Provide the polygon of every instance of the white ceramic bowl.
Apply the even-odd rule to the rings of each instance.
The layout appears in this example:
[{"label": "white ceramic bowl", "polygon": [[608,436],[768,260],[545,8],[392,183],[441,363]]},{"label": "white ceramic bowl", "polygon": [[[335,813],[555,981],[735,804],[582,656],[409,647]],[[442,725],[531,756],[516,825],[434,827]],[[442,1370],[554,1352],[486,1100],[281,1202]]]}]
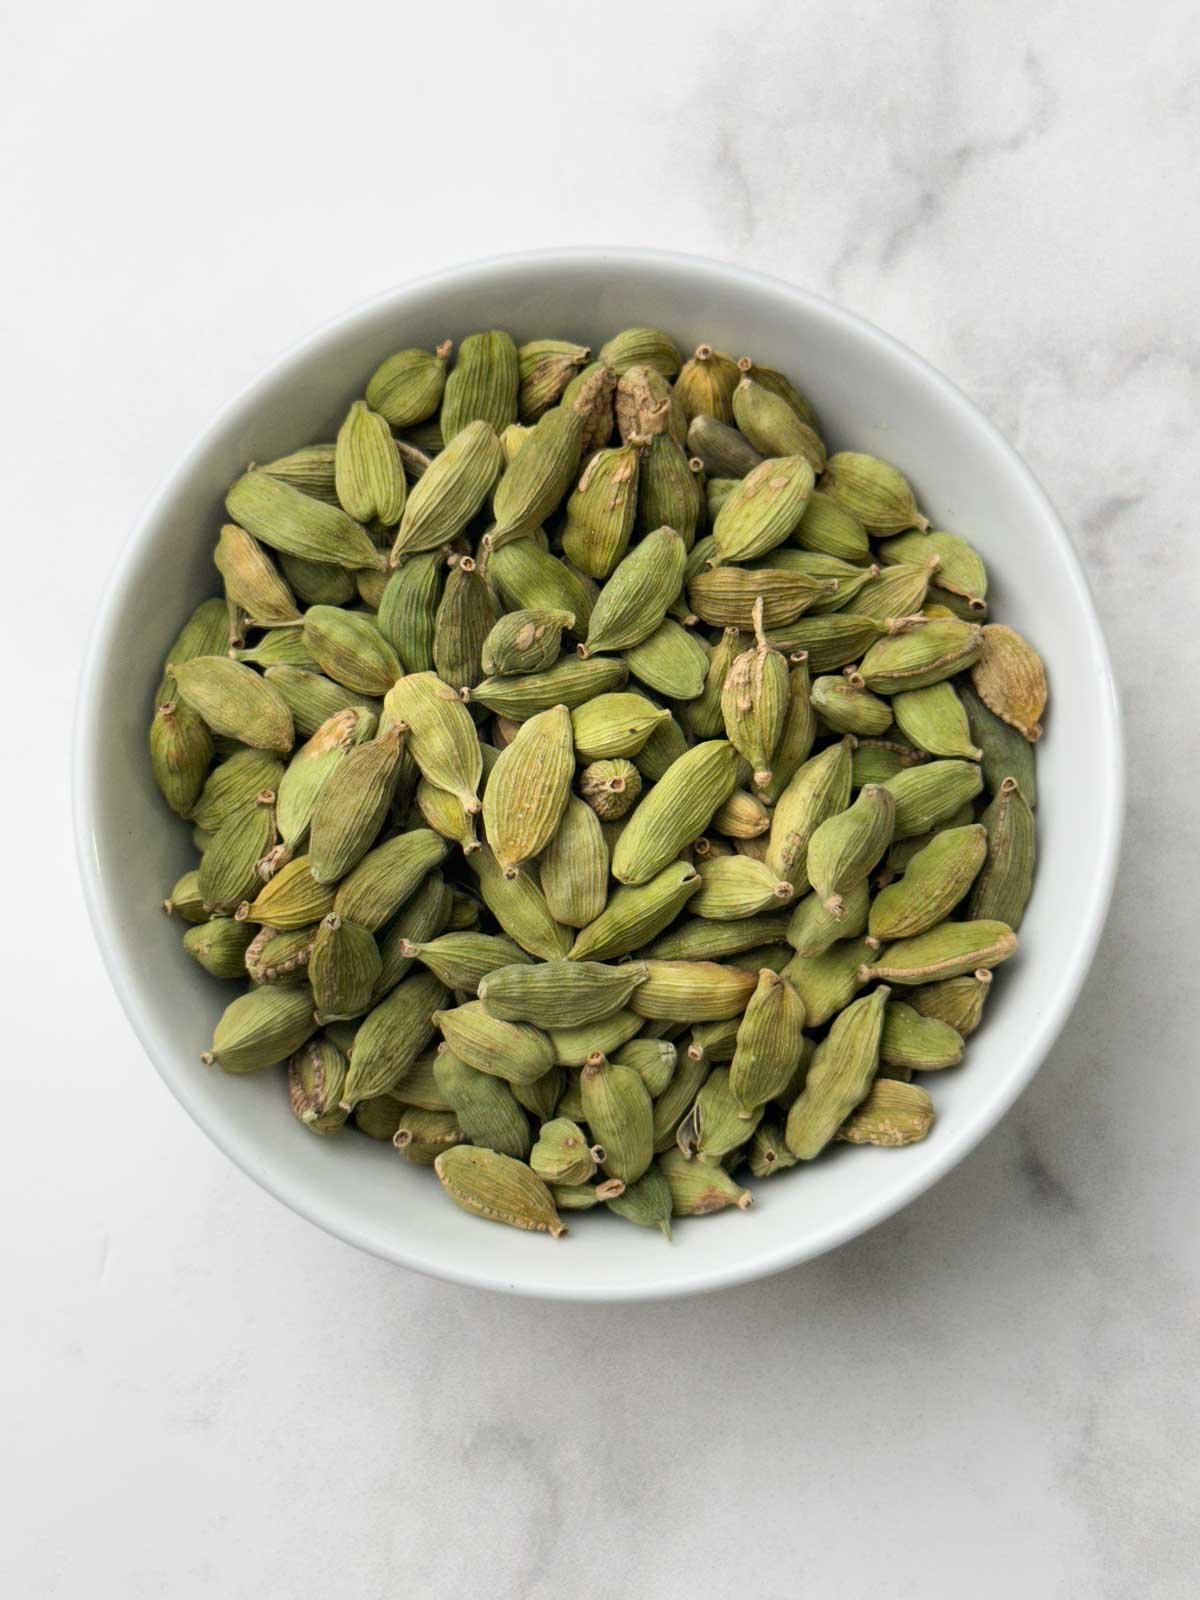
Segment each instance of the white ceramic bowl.
[{"label": "white ceramic bowl", "polygon": [[[1068,1015],[1093,956],[1114,881],[1122,813],[1122,757],[1114,679],[1086,583],[1063,526],[1022,460],[962,393],[905,347],[833,304],[769,278],[698,258],[644,251],[570,250],[526,254],[453,269],[396,290],[311,337],[229,407],[168,480],[121,556],[100,610],[83,680],[76,744],[75,803],[78,843],[89,908],[111,977],[146,1051],[177,1097],[226,1154],[283,1202],[346,1240],[407,1267],[468,1284],[545,1297],[594,1300],[650,1298],[715,1289],[783,1269],[843,1242],[896,1211],[952,1167],[996,1123],[1037,1069]],[[189,609],[217,588],[211,555],[226,486],[247,464],[329,437],[377,362],[390,351],[498,325],[520,340],[553,333],[593,345],[629,323],[662,325],[687,349],[703,338],[737,355],[747,351],[788,372],[816,401],[830,445],[874,452],[904,469],[935,524],[962,532],[982,551],[992,579],[992,615],[1025,632],[1047,661],[1052,701],[1039,754],[1039,869],[1017,956],[1005,967],[965,1065],[931,1084],[938,1119],[928,1140],[903,1150],[845,1149],[757,1187],[755,1207],[679,1224],[674,1244],[605,1214],[573,1217],[566,1242],[482,1223],[449,1204],[433,1176],[365,1138],[314,1138],[289,1115],[280,1071],[237,1078],[200,1065],[215,1020],[234,991],[198,970],[159,908],[166,889],[192,861],[187,832],[160,802],[147,767],[145,734],[163,653]]]}]

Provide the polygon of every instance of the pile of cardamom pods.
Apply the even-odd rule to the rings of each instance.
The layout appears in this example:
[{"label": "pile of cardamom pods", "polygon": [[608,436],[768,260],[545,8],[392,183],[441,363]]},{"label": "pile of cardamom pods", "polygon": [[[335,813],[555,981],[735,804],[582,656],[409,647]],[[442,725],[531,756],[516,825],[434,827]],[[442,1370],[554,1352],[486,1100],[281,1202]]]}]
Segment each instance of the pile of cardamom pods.
[{"label": "pile of cardamom pods", "polygon": [[235,1074],[285,1066],[291,1109],[317,1135],[353,1127],[434,1170],[453,1201],[490,1220],[560,1235],[560,1213],[600,1206],[669,1235],[671,1218],[751,1203],[738,1173],[761,1178],[816,1157],[836,1141],[897,1147],[926,1136],[935,1110],[914,1075],[957,1067],[1022,917],[1034,875],[1034,750],[1047,693],[1042,660],[1017,632],[986,620],[987,572],[966,539],[931,527],[897,467],[858,452],[827,453],[813,407],[781,372],[701,345],[686,362],[665,332],[634,326],[599,349],[487,331],[432,351],[406,348],[381,363],[335,438],[246,471],[229,489],[214,558],[225,593],[199,605],[168,652],[149,737],[154,776],[201,854],[167,899],[190,955],[215,977],[249,984],[226,1008],[203,1059]]}]

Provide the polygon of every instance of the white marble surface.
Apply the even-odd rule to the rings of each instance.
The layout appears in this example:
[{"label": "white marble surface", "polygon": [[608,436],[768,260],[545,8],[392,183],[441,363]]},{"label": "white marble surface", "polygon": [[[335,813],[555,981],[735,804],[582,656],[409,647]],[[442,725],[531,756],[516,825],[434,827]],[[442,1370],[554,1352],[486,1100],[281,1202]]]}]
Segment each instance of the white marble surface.
[{"label": "white marble surface", "polygon": [[[1197,252],[1200,245],[1200,25],[1184,0],[888,5],[647,3],[406,6],[63,4],[0,20],[0,255],[6,684],[2,962],[7,1114],[0,1174],[5,1311],[0,1339],[0,1591],[41,1600],[476,1593],[520,1600],[566,1595],[1062,1597],[1191,1596],[1197,1591],[1197,1114],[1194,950],[1197,879]],[[158,479],[227,398],[311,326],[400,279],[463,257],[572,241],[642,243],[731,257],[831,294],[912,344],[965,388],[1022,449],[1067,518],[1090,570],[1126,699],[1130,771],[1128,846],[1108,933],[1078,1010],[1035,1084],[980,1150],[910,1210],[836,1254],[759,1286],[691,1303],[592,1311],[517,1302],[427,1282],[357,1254],[284,1211],[213,1150],[164,1092],[112,998],[84,920],[68,833],[67,748],[82,635],[115,552]]]}]

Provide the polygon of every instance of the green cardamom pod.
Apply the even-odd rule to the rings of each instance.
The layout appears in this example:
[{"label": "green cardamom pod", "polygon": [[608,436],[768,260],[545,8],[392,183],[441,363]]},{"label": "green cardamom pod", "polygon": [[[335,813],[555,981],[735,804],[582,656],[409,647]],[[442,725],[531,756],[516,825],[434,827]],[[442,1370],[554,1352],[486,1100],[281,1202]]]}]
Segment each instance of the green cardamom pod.
[{"label": "green cardamom pod", "polygon": [[201,797],[213,752],[212,738],[200,713],[185,703],[167,701],[157,707],[151,726],[149,740],[152,772],[160,791],[173,811],[181,817],[188,817]]},{"label": "green cardamom pod", "polygon": [[316,1029],[311,991],[306,988],[283,988],[265,986],[251,989],[227,1005],[214,1031],[212,1047],[200,1057],[207,1064],[215,1063],[228,1073],[245,1073],[259,1071],[286,1060]]},{"label": "green cardamom pod", "polygon": [[403,465],[397,452],[387,420],[362,400],[354,402],[338,434],[335,453],[335,484],[338,499],[350,516],[360,523],[381,523],[386,528],[394,528],[400,521],[406,501],[406,482]]},{"label": "green cardamom pod", "polygon": [[331,913],[321,921],[308,961],[308,973],[319,1021],[344,1020],[361,1015],[370,1008],[382,964],[379,951],[371,931],[359,924],[346,921],[336,913]]},{"label": "green cardamom pod", "polygon": [[1000,719],[1016,729],[1032,744],[1043,733],[1040,721],[1047,701],[1047,682],[1043,661],[1030,644],[1013,629],[1002,625],[989,624],[980,630],[980,647],[971,669],[972,683],[981,701]]},{"label": "green cardamom pod", "polygon": [[982,646],[983,631],[979,626],[954,619],[928,621],[877,639],[864,654],[858,675],[867,687],[880,694],[893,694],[906,690],[923,688],[950,677],[976,660]]},{"label": "green cardamom pod", "polygon": [[895,695],[891,702],[897,725],[908,740],[930,755],[945,758],[963,758],[974,761],[982,760],[982,751],[972,742],[966,710],[951,681],[944,680],[923,688],[904,691]]},{"label": "green cardamom pod", "polygon": [[452,1109],[465,1139],[471,1143],[512,1158],[523,1159],[530,1156],[531,1140],[529,1124],[509,1084],[500,1078],[468,1066],[442,1044],[434,1058],[434,1076],[437,1085]]},{"label": "green cardamom pod", "polygon": [[708,344],[700,344],[681,368],[674,386],[689,422],[699,415],[706,415],[728,425],[734,418],[733,395],[742,376],[737,365],[729,356],[715,350]]},{"label": "green cardamom pod", "polygon": [[394,683],[385,698],[385,709],[395,720],[408,726],[406,747],[427,781],[458,796],[469,815],[479,812],[481,805],[478,795],[483,763],[479,740],[474,723],[460,697],[433,672],[407,674]]},{"label": "green cardamom pod", "polygon": [[980,792],[982,785],[981,769],[972,762],[953,760],[939,760],[908,768],[898,773],[883,786],[891,793],[896,805],[895,836],[899,839],[925,833],[950,819],[961,806]]},{"label": "green cardamom pod", "polygon": [[387,358],[374,372],[366,387],[366,403],[372,410],[381,414],[393,428],[409,429],[434,415],[441,403],[446,381],[446,367],[453,348],[449,340],[438,345],[434,353],[418,348],[404,349]]},{"label": "green cardamom pod", "polygon": [[741,378],[732,395],[733,416],[739,430],[755,449],[766,457],[798,456],[807,459],[814,474],[822,473],[826,464],[826,449],[818,433],[806,422],[802,420],[785,400],[760,384],[747,374]]},{"label": "green cardamom pod", "polygon": [[251,668],[222,656],[202,656],[180,663],[171,663],[168,669],[184,702],[202,718],[212,732],[274,754],[288,754],[294,742],[294,726],[289,709],[275,688]]},{"label": "green cardamom pod", "polygon": [[822,955],[839,941],[858,937],[867,931],[870,906],[870,880],[866,876],[842,894],[837,917],[830,911],[818,892],[809,893],[798,903],[787,925],[786,938],[796,955],[809,957]]},{"label": "green cardamom pod", "polygon": [[554,835],[570,795],[574,761],[570,715],[565,704],[535,715],[522,724],[513,742],[503,750],[491,774],[483,798],[483,823],[492,850],[506,876],[513,877],[521,864],[537,856]]},{"label": "green cardamom pod", "polygon": [[260,469],[251,469],[235,482],[227,493],[225,505],[232,521],[261,543],[283,553],[312,562],[326,563],[346,568],[381,567],[384,560],[361,524],[340,507],[315,498]]},{"label": "green cardamom pod", "polygon": [[986,856],[975,880],[967,906],[967,915],[974,919],[997,920],[1016,930],[1020,925],[1032,888],[1036,851],[1034,816],[1015,779],[1007,777],[981,818],[986,835]]},{"label": "green cardamom pod", "polygon": [[599,360],[620,375],[633,366],[647,366],[669,379],[675,377],[681,369],[682,361],[678,348],[666,333],[651,327],[636,326],[626,329],[610,338],[599,350]]},{"label": "green cardamom pod", "polygon": [[404,556],[435,549],[458,537],[480,509],[504,468],[503,452],[495,429],[486,420],[471,421],[456,434],[410,492],[391,552],[391,566],[398,566]]},{"label": "green cardamom pod", "polygon": [[786,1134],[788,1149],[801,1160],[813,1159],[834,1137],[844,1121],[867,1096],[879,1063],[879,1047],[889,989],[882,985],[869,995],[849,1005],[835,1020],[827,1037],[817,1048],[810,1063],[803,1090],[788,1114]]},{"label": "green cardamom pod", "polygon": [[822,482],[823,488],[840,504],[856,516],[869,531],[878,534],[895,533],[913,527],[925,532],[931,524],[917,509],[915,498],[907,480],[897,468],[873,456],[856,452],[838,452],[827,459]]},{"label": "green cardamom pod", "polygon": [[427,875],[443,861],[447,851],[446,841],[430,830],[417,828],[386,840],[368,851],[338,885],[331,908],[344,918],[366,927],[374,933],[381,929],[416,892]]},{"label": "green cardamom pod", "polygon": [[936,927],[965,896],[985,860],[988,840],[983,826],[972,824],[939,831],[906,865],[902,879],[883,888],[871,907],[869,922],[870,934],[881,941],[911,937]]},{"label": "green cardamom pod", "polygon": [[237,911],[238,919],[269,926],[280,932],[304,928],[316,923],[333,909],[334,889],[332,885],[317,881],[312,872],[309,855],[302,855],[286,863],[259,890],[254,900]]},{"label": "green cardamom pod", "polygon": [[630,1007],[640,1015],[653,1020],[684,1022],[719,1020],[741,1015],[756,984],[756,975],[737,968],[708,962],[650,960],[644,963],[648,974],[631,996]]},{"label": "green cardamom pod", "polygon": [[499,432],[518,419],[519,365],[516,347],[509,334],[493,330],[468,336],[461,342],[456,363],[446,380],[441,415],[442,438],[447,446],[470,422],[483,421]]},{"label": "green cardamom pod", "polygon": [[524,1163],[499,1152],[460,1144],[444,1151],[433,1161],[434,1169],[447,1194],[463,1209],[474,1215],[529,1231],[547,1232],[554,1237],[564,1236],[568,1230],[559,1218],[549,1189]]},{"label": "green cardamom pod", "polygon": [[368,853],[391,802],[404,745],[404,726],[397,724],[372,741],[356,746],[330,774],[317,797],[311,817],[309,851],[312,874],[319,882],[337,883]]},{"label": "green cardamom pod", "polygon": [[887,788],[877,785],[866,785],[848,808],[822,822],[811,835],[806,860],[807,874],[826,911],[835,918],[845,917],[845,895],[857,885],[866,880],[888,849],[895,826],[896,802]]},{"label": "green cardamom pod", "polygon": [[886,1008],[880,1047],[880,1060],[887,1065],[921,1071],[938,1070],[960,1064],[964,1054],[964,1041],[955,1028],[941,1020],[923,1015],[908,1004],[890,1000]]},{"label": "green cardamom pod", "polygon": [[966,711],[971,738],[982,753],[981,763],[985,782],[990,794],[997,794],[1005,779],[1011,777],[1016,780],[1023,796],[1031,807],[1036,806],[1037,796],[1034,748],[1020,732],[1005,722],[987,707],[967,682],[958,686],[959,696]]},{"label": "green cardamom pod", "polygon": [[768,970],[762,970],[739,1027],[735,1052],[729,1071],[729,1088],[743,1116],[758,1111],[790,1082],[802,1049],[805,1014],[803,1003],[794,987],[786,977]]},{"label": "green cardamom pod", "polygon": [[492,1016],[481,1001],[475,1000],[448,1010],[438,1009],[433,1012],[432,1022],[442,1033],[451,1051],[472,1068],[504,1078],[511,1083],[531,1083],[555,1066],[553,1047],[545,1033],[528,1025],[511,1023]]},{"label": "green cardamom pod", "polygon": [[957,977],[981,968],[991,968],[1008,958],[1017,948],[1016,936],[1006,924],[995,920],[981,920],[969,922],[944,922],[932,930],[888,945],[872,964],[864,963],[862,970],[863,982],[875,979],[904,984],[924,984],[934,979]]},{"label": "green cardamom pod", "polygon": [[925,1137],[934,1120],[933,1104],[926,1092],[916,1085],[882,1077],[875,1081],[866,1097],[837,1132],[836,1140],[857,1144],[869,1144],[885,1147],[897,1147],[912,1143]]},{"label": "green cardamom pod", "polygon": [[490,588],[471,557],[462,556],[452,563],[435,621],[433,652],[436,671],[444,682],[456,689],[472,688],[483,678],[482,653],[485,641],[497,619],[498,609]]},{"label": "green cardamom pod", "polygon": [[820,676],[812,682],[811,699],[813,706],[827,727],[838,733],[867,737],[882,734],[892,725],[893,705],[844,677]]},{"label": "green cardamom pod", "polygon": [[984,967],[972,973],[938,981],[913,989],[908,996],[912,1005],[921,1015],[937,1019],[953,1027],[964,1039],[976,1030],[982,1017],[983,1009],[993,981],[993,973]]},{"label": "green cardamom pod", "polygon": [[328,677],[354,692],[374,696],[384,695],[404,672],[397,655],[378,627],[364,616],[331,606],[319,605],[308,608],[302,628],[306,647]]},{"label": "green cardamom pod", "polygon": [[623,660],[605,657],[588,658],[564,657],[546,671],[520,676],[487,678],[470,690],[470,700],[499,715],[519,721],[544,713],[560,705],[570,710],[599,695],[621,687],[626,681],[629,669]]},{"label": "green cardamom pod", "polygon": [[434,1036],[437,1011],[448,997],[448,992],[432,973],[421,971],[403,980],[369,1011],[360,1025],[354,1039],[342,1103],[348,1109],[354,1109],[360,1101],[393,1091]]},{"label": "green cardamom pod", "polygon": [[621,561],[601,592],[590,619],[585,646],[580,647],[581,656],[627,649],[647,639],[661,625],[669,605],[680,590],[686,556],[683,540],[668,526],[647,535],[631,554]]},{"label": "green cardamom pod", "polygon": [[777,878],[788,880],[798,892],[808,885],[807,858],[810,841],[817,828],[828,818],[844,810],[849,803],[852,758],[850,738],[846,737],[801,765],[775,804],[765,863]]},{"label": "green cardamom pod", "polygon": [[618,1178],[628,1185],[640,1178],[653,1161],[653,1105],[644,1084],[635,1070],[612,1063],[598,1050],[588,1057],[581,1074],[581,1092],[587,1124],[602,1150],[601,1164],[607,1176]]},{"label": "green cardamom pod", "polygon": [[727,420],[699,413],[692,416],[689,423],[686,444],[691,456],[700,460],[709,478],[709,488],[715,480],[736,481],[742,479],[762,462],[763,457]]},{"label": "green cardamom pod", "polygon": [[560,340],[544,339],[528,342],[518,348],[519,391],[518,396],[518,413],[523,423],[535,423],[544,412],[561,399],[564,390],[578,370],[588,362],[591,353],[589,348]]},{"label": "green cardamom pod", "polygon": [[295,1117],[315,1134],[331,1134],[345,1125],[347,1114],[339,1105],[347,1067],[346,1058],[333,1042],[323,1035],[316,1035],[299,1048],[288,1061],[288,1085],[289,1103]]},{"label": "green cardamom pod", "polygon": [[667,616],[648,637],[623,652],[624,662],[631,673],[650,689],[674,699],[691,700],[703,691],[709,658],[703,642],[689,629]]},{"label": "green cardamom pod", "polygon": [[556,922],[540,886],[535,871],[527,866],[519,869],[514,877],[507,876],[490,848],[486,846],[468,857],[468,863],[479,879],[481,894],[485,904],[505,933],[530,954],[542,960],[556,959],[566,954],[571,942],[569,930]]},{"label": "green cardamom pod", "polygon": [[236,813],[226,820],[216,832],[202,858],[199,870],[199,887],[207,910],[220,913],[233,912],[256,891],[259,881],[259,864],[271,849],[275,839],[275,792],[266,789],[257,796],[253,807]]},{"label": "green cardamom pod", "polygon": [[187,928],[182,943],[189,955],[212,976],[222,979],[246,979],[245,952],[255,934],[252,927],[228,917],[213,917],[205,923]]},{"label": "green cardamom pod", "polygon": [[641,800],[619,841],[613,859],[613,875],[623,884],[644,884],[661,871],[684,846],[703,832],[714,812],[736,786],[738,762],[736,749],[725,740],[712,740],[696,745],[673,763],[659,783]]},{"label": "green cardamom pod", "polygon": [[782,974],[793,984],[805,1006],[807,1026],[817,1028],[829,1021],[848,1005],[866,980],[862,975],[864,964],[875,958],[879,951],[879,941],[869,937],[840,940],[819,955],[810,957],[797,955],[782,969]]}]

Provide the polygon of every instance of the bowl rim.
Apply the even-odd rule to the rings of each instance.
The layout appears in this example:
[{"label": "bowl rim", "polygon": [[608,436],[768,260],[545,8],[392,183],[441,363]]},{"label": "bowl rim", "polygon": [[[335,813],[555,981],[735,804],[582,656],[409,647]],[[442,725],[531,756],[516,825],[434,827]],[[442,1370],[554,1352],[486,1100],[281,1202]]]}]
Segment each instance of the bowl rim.
[{"label": "bowl rim", "polygon": [[[88,915],[106,970],[136,1037],[170,1091],[214,1144],[248,1176],[296,1213],[367,1253],[444,1281],[543,1299],[600,1303],[676,1298],[730,1287],[774,1274],[815,1258],[878,1225],[935,1184],[996,1127],[1045,1060],[1078,999],[1106,923],[1119,863],[1126,804],[1124,741],[1118,691],[1104,634],[1079,556],[1062,520],[1029,466],[1005,436],[960,388],[910,347],[854,312],[777,276],[699,254],[631,246],[585,245],[534,249],[481,257],[407,279],[326,320],[294,343],[228,401],[151,495],[120,549],[101,596],[84,652],[72,734],[71,791],[76,852]],[[181,1074],[171,1069],[143,1012],[136,973],[107,932],[117,920],[93,839],[94,798],[98,777],[100,669],[117,642],[116,615],[131,570],[171,500],[202,463],[213,442],[239,411],[249,410],[294,367],[340,339],[352,325],[413,294],[436,287],[448,294],[487,273],[558,266],[602,266],[615,260],[720,276],[727,288],[768,289],[903,363],[998,454],[1058,534],[1093,658],[1101,669],[1096,687],[1097,732],[1109,756],[1102,833],[1092,879],[1089,921],[1071,946],[1052,1003],[1030,1028],[1023,1067],[970,1122],[931,1151],[929,1159],[890,1194],[792,1244],[762,1249],[727,1267],[697,1268],[692,1278],[660,1287],[616,1286],[563,1279],[561,1286],[515,1282],[509,1273],[479,1271],[402,1246],[385,1249],[306,1187],[264,1168],[251,1141],[239,1139],[233,1125],[213,1125]]]}]

